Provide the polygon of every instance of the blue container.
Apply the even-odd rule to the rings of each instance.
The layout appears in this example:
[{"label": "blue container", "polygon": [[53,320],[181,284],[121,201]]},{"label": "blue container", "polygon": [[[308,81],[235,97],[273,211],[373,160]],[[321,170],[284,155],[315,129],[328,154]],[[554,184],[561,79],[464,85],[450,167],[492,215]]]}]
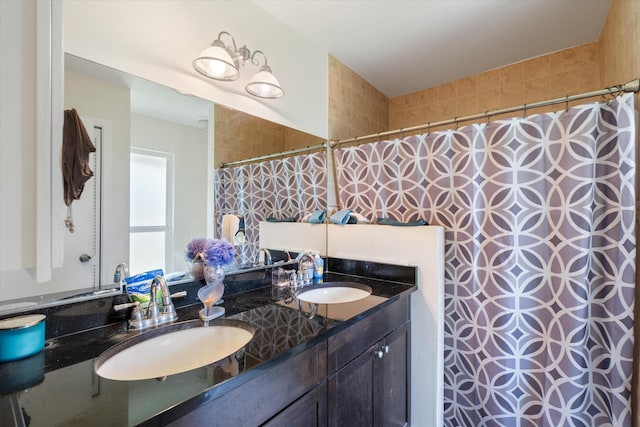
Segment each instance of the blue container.
[{"label": "blue container", "polygon": [[0,362],[6,362],[25,358],[35,354],[43,350],[45,337],[45,316],[41,314],[33,314],[0,320]]}]

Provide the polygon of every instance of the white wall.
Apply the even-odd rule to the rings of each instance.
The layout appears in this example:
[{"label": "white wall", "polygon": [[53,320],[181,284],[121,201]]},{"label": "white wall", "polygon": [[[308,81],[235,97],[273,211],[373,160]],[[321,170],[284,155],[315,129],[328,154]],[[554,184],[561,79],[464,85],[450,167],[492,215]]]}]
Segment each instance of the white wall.
[{"label": "white wall", "polygon": [[184,257],[184,253],[187,243],[194,237],[205,236],[207,229],[207,170],[208,134],[207,130],[134,114],[131,120],[131,143],[132,147],[159,151],[174,154],[174,206],[173,267],[166,272],[185,270],[187,266]]},{"label": "white wall", "polygon": [[[328,133],[328,54],[274,18],[251,1],[216,1],[182,0],[144,1],[135,0],[107,1],[63,0],[64,40],[65,51],[73,54],[224,105],[325,138]],[[262,50],[267,56],[268,62],[285,91],[285,97],[274,100],[260,100],[245,93],[244,86],[257,69],[248,63],[242,71],[242,78],[235,82],[219,82],[202,77],[194,71],[191,63],[223,30],[233,34],[239,47],[245,44],[251,50]]]},{"label": "white wall", "polygon": [[49,111],[51,94],[49,67],[51,10],[46,3],[33,0],[0,2],[0,204],[0,300],[9,298],[6,292],[28,283],[34,285],[32,291],[39,295],[46,290],[46,284],[35,285],[37,278],[41,280],[50,276],[50,267],[52,263],[50,205],[52,187],[50,181],[51,161],[43,162],[36,154],[41,153],[48,155],[52,142],[50,137],[51,115]]},{"label": "white wall", "polygon": [[[2,206],[0,213],[0,272],[12,269],[28,269],[32,275],[35,264],[35,220],[33,214],[22,215],[35,212],[35,193],[36,189],[34,168],[35,164],[36,132],[33,120],[36,114],[35,71],[34,67],[23,67],[24,64],[36,64],[36,15],[35,2],[1,1],[0,6],[0,102],[0,199]],[[3,296],[2,289],[5,281],[0,275],[0,300]]]}]

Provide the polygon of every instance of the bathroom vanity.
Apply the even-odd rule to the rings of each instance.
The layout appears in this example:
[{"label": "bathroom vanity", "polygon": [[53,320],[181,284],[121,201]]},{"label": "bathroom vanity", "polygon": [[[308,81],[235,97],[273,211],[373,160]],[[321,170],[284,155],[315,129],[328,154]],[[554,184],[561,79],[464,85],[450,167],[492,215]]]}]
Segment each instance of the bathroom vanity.
[{"label": "bathroom vanity", "polygon": [[[95,360],[106,349],[141,332],[128,331],[124,319],[75,333],[48,338],[45,350],[37,356],[40,360],[23,360],[0,366],[2,405],[30,420],[31,425],[177,425],[405,425],[409,418],[410,295],[416,289],[415,268],[329,259],[325,281],[352,281],[370,286],[373,294],[361,300],[342,304],[321,304],[312,319],[305,305],[300,306],[287,288],[271,287],[269,269],[265,270],[264,281],[247,291],[241,284],[242,293],[234,294],[232,285],[224,297],[226,318],[246,322],[254,329],[254,336],[244,348],[218,362],[165,378],[134,381],[113,381],[97,376],[94,371]],[[85,315],[101,304],[108,311],[114,302],[107,299],[57,309],[48,319],[48,334],[57,318]],[[200,282],[180,285],[188,297],[177,306],[179,321],[196,319],[201,306],[195,298]],[[32,368],[33,379],[19,376],[28,362],[37,367],[41,362],[42,375]],[[375,274],[377,270],[384,271],[384,277]]]}]

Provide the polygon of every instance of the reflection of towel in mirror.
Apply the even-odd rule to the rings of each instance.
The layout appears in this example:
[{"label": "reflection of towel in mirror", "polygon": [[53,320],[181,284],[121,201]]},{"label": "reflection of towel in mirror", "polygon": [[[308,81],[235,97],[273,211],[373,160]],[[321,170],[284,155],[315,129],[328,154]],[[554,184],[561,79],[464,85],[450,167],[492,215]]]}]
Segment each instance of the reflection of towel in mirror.
[{"label": "reflection of towel in mirror", "polygon": [[312,213],[308,215],[308,222],[311,223],[315,224],[319,224],[323,223],[326,216],[326,211],[322,210],[317,210]]},{"label": "reflection of towel in mirror", "polygon": [[63,146],[62,147],[62,168],[64,187],[64,200],[66,205],[70,206],[73,200],[79,199],[84,188],[85,182],[93,176],[89,163],[89,154],[97,151],[75,109],[64,110]]},{"label": "reflection of towel in mirror", "polygon": [[330,218],[330,222],[334,223],[335,224],[347,224],[350,218],[351,210],[340,210],[333,214]]},{"label": "reflection of towel in mirror", "polygon": [[272,216],[268,217],[266,219],[267,222],[295,222],[295,218],[293,217],[276,218]]},{"label": "reflection of towel in mirror", "polygon": [[427,221],[423,219],[419,219],[415,221],[409,222],[401,222],[391,218],[386,218],[378,217],[376,222],[381,225],[404,226],[422,226],[429,225]]}]

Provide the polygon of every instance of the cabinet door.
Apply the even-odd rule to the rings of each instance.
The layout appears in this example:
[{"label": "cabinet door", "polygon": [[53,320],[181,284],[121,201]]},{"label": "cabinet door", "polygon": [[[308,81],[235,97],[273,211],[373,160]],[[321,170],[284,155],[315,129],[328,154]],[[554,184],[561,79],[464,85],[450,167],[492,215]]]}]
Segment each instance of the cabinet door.
[{"label": "cabinet door", "polygon": [[374,395],[373,378],[374,360],[373,355],[374,348],[373,346],[349,363],[329,378],[328,404],[329,426],[339,427],[344,426],[373,426]]},{"label": "cabinet door", "polygon": [[375,355],[374,387],[375,391],[374,426],[403,426],[408,424],[409,418],[409,395],[408,391],[410,386],[409,369],[410,342],[409,337],[410,332],[409,321],[387,336],[376,350]]},{"label": "cabinet door", "polygon": [[409,414],[409,345],[410,323],[406,322],[379,342],[368,349],[329,378],[328,387],[328,413],[330,426],[408,426]]},{"label": "cabinet door", "polygon": [[327,390],[326,381],[321,384],[290,405],[280,413],[263,425],[265,427],[317,427],[326,425],[326,412]]}]

